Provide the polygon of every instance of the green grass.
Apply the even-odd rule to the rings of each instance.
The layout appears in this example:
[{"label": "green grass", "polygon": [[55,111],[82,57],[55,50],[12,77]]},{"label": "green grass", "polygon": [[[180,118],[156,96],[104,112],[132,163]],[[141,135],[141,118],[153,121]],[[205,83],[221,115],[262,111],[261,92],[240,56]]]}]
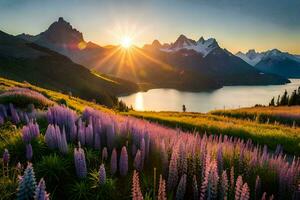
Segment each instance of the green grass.
[{"label": "green grass", "polygon": [[300,126],[300,106],[277,106],[267,107],[259,106],[257,107],[245,108],[229,110],[222,110],[212,111],[211,114],[216,115],[230,117],[240,119],[253,120],[251,121],[255,120],[261,123],[278,123],[283,124],[289,126]]},{"label": "green grass", "polygon": [[200,133],[217,134],[222,134],[230,136],[238,137],[244,139],[251,139],[256,143],[262,145],[267,145],[269,148],[274,150],[278,144],[281,144],[287,153],[300,155],[300,128],[293,128],[281,125],[267,124],[262,124],[255,121],[243,120],[237,119],[221,116],[217,116],[209,114],[191,113],[167,112],[141,112],[131,111],[128,113],[123,113],[123,114],[141,118],[156,122],[170,127],[177,127],[191,132],[195,131],[199,131]]}]

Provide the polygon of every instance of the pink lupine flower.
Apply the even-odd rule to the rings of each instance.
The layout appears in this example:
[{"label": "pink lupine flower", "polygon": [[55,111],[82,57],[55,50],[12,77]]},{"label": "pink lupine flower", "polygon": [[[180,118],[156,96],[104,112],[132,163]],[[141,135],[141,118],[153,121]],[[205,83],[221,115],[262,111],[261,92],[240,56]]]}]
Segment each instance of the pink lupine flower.
[{"label": "pink lupine flower", "polygon": [[243,181],[242,176],[238,176],[236,183],[235,192],[235,200],[240,200],[242,191],[243,183]]},{"label": "pink lupine flower", "polygon": [[139,180],[138,172],[137,172],[134,170],[132,181],[132,200],[143,200],[143,196],[141,190]]},{"label": "pink lupine flower", "polygon": [[168,181],[167,185],[168,191],[172,191],[175,187],[177,185],[178,177],[177,160],[177,154],[173,149],[173,151],[170,162],[169,169]]},{"label": "pink lupine flower", "polygon": [[249,200],[250,196],[249,188],[247,183],[244,183],[244,184],[242,188],[240,199],[241,200]]},{"label": "pink lupine flower", "polygon": [[113,149],[111,156],[111,163],[110,161],[111,167],[111,174],[114,175],[117,171],[117,153],[116,149]]},{"label": "pink lupine flower", "polygon": [[227,175],[226,170],[224,170],[221,177],[220,186],[221,194],[220,192],[221,199],[227,200],[227,197],[229,185]]},{"label": "pink lupine flower", "polygon": [[157,200],[167,200],[166,191],[166,185],[165,181],[162,177],[162,175],[160,175],[159,186]]},{"label": "pink lupine flower", "polygon": [[230,186],[232,191],[233,191],[235,187],[235,184],[234,179],[235,181],[234,174],[234,167],[231,167],[230,174]]},{"label": "pink lupine flower", "polygon": [[267,193],[265,191],[262,196],[261,200],[266,200],[266,197]]},{"label": "pink lupine flower", "polygon": [[[200,198],[201,200],[208,199],[213,199],[217,197],[218,186],[218,182],[219,178],[217,170],[217,165],[215,160],[214,160],[211,162],[206,164],[205,174],[201,187],[201,193]],[[208,156],[207,160],[210,160]]]},{"label": "pink lupine flower", "polygon": [[126,176],[128,171],[128,156],[127,151],[125,146],[123,146],[121,152],[119,165],[120,175],[122,176]]}]

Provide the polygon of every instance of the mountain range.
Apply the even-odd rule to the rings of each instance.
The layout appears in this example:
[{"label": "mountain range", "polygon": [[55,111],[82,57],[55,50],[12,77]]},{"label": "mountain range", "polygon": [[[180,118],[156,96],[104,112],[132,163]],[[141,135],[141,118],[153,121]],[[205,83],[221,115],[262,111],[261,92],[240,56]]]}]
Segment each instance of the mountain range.
[{"label": "mountain range", "polygon": [[252,49],[245,53],[239,52],[235,55],[242,59],[246,62],[251,65],[257,69],[267,73],[271,73],[275,74],[289,78],[300,78],[300,57],[299,55],[295,55],[285,52],[283,52],[277,49],[274,49],[263,52],[257,52],[253,49]]},{"label": "mountain range", "polygon": [[57,21],[50,25],[46,31],[34,36],[26,34],[21,34],[16,37],[47,48],[64,55],[68,57],[74,62],[84,66],[90,70],[127,80],[138,84],[142,88],[152,88],[163,87],[194,91],[206,90],[218,88],[228,85],[254,85],[281,84],[289,82],[288,79],[280,76],[263,72],[253,67],[249,64],[239,57],[220,47],[216,39],[212,38],[206,40],[202,37],[196,41],[181,34],[174,43],[166,44],[162,44],[156,40],[152,43],[141,48],[135,46],[127,50],[119,46],[102,47],[94,43],[85,41],[82,33],[77,30],[69,23],[60,17]]}]

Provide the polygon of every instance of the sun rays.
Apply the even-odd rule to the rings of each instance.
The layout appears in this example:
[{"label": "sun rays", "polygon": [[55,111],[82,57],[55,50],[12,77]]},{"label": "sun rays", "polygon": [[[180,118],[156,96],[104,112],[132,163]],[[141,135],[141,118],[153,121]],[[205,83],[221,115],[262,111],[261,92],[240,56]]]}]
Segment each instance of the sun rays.
[{"label": "sun rays", "polygon": [[170,65],[162,61],[159,56],[153,55],[149,52],[142,48],[135,46],[135,42],[137,42],[140,35],[145,33],[146,27],[143,28],[133,23],[125,22],[127,23],[117,23],[107,32],[114,37],[118,44],[110,48],[104,48],[104,52],[95,60],[94,68],[92,70],[123,78],[139,83],[143,82],[154,71],[161,69],[167,72],[174,69]]}]

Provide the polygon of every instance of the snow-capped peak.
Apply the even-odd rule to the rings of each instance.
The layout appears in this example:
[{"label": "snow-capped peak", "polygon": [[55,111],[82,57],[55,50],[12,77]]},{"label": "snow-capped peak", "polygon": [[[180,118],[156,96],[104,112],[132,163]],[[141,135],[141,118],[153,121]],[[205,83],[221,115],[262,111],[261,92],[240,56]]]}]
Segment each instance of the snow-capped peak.
[{"label": "snow-capped peak", "polygon": [[246,53],[239,52],[235,55],[239,57],[249,64],[253,66],[254,66],[260,62],[261,60],[270,59],[277,59],[275,60],[288,59],[286,58],[292,59],[296,61],[299,61],[297,57],[286,52],[283,52],[277,49],[274,49],[263,52],[256,52],[253,48]]},{"label": "snow-capped peak", "polygon": [[180,50],[183,49],[193,50],[197,52],[202,54],[203,56],[204,57],[210,53],[213,50],[218,47],[219,47],[217,42],[214,38],[210,38],[206,40],[202,37],[196,42],[195,40],[187,38],[186,36],[182,35],[180,35],[177,40],[168,47],[166,48],[161,48],[162,51],[171,52],[175,52]]}]

